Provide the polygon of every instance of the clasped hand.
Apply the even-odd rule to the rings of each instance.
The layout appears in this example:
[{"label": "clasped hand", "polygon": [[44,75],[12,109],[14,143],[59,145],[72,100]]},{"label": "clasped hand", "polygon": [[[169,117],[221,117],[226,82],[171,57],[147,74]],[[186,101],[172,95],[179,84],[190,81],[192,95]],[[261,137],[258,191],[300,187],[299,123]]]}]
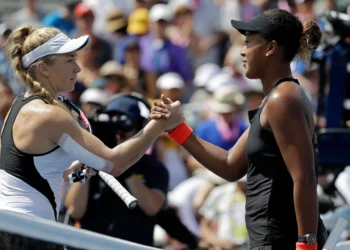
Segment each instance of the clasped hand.
[{"label": "clasped hand", "polygon": [[181,103],[178,101],[173,102],[173,101],[163,95],[161,97],[161,101],[159,100],[154,101],[154,106],[152,107],[150,117],[149,115],[149,120],[157,120],[161,122],[164,122],[166,127],[165,131],[170,131],[176,127],[180,124],[185,120],[182,114],[181,109]]}]

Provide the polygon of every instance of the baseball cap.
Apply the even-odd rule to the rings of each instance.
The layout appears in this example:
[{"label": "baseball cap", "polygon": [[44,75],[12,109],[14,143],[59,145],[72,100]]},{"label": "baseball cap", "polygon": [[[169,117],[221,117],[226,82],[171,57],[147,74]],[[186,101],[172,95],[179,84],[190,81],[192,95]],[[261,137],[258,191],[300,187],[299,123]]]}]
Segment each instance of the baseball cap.
[{"label": "baseball cap", "polygon": [[243,90],[244,94],[253,93],[255,93],[264,94],[262,84],[260,80],[254,79],[246,79],[247,84]]},{"label": "baseball cap", "polygon": [[199,87],[203,87],[206,85],[210,78],[220,72],[220,68],[217,64],[211,63],[207,63],[198,67],[195,73],[194,82],[193,82],[195,86]]},{"label": "baseball cap", "polygon": [[112,60],[103,64],[99,70],[99,74],[101,77],[105,77],[114,75],[118,75],[122,76],[124,75],[123,72],[122,66],[117,62],[113,60]]},{"label": "baseball cap", "polygon": [[192,3],[195,1],[191,0],[174,0],[176,1],[172,1],[169,3],[172,8],[175,15],[183,11],[190,10],[194,10],[195,8],[195,7]]},{"label": "baseball cap", "polygon": [[145,8],[137,8],[131,13],[128,20],[127,33],[129,34],[138,35],[142,35],[148,32],[149,22],[149,10]]},{"label": "baseball cap", "polygon": [[96,88],[89,88],[85,90],[80,97],[80,103],[83,104],[90,103],[94,103],[98,104],[102,106],[106,105],[107,101],[109,97],[108,93],[100,89]]},{"label": "baseball cap", "polygon": [[129,117],[134,120],[137,120],[148,119],[148,118],[150,114],[150,109],[141,101],[136,99],[131,96],[125,96],[119,97],[118,96],[110,100],[106,106],[105,110],[107,113],[114,112],[119,112],[125,114]]},{"label": "baseball cap", "polygon": [[98,78],[94,79],[90,87],[91,88],[97,88],[101,89],[107,87],[108,83],[108,80],[106,78],[100,77],[96,77]]},{"label": "baseball cap", "polygon": [[93,15],[93,11],[90,7],[85,4],[81,3],[77,4],[74,10],[74,13],[75,17],[82,17],[88,15]]},{"label": "baseball cap", "polygon": [[123,13],[121,11],[117,10],[112,10],[114,11],[109,12],[107,16],[105,26],[104,25],[104,30],[107,32],[114,32],[118,30],[127,26],[127,20]]},{"label": "baseball cap", "polygon": [[155,22],[162,20],[169,22],[172,20],[172,12],[170,8],[165,4],[156,4],[150,9],[149,16],[150,21]]},{"label": "baseball cap", "polygon": [[242,106],[245,102],[245,98],[243,94],[239,92],[239,88],[234,85],[226,85],[228,86],[223,86],[216,90],[213,96],[212,102],[211,105],[212,110],[217,113],[228,113],[232,112],[238,107]]},{"label": "baseball cap", "polygon": [[185,84],[184,81],[180,75],[174,72],[170,72],[162,75],[157,79],[156,83],[156,87],[159,89],[172,89],[176,88],[180,89],[184,87]]},{"label": "baseball cap", "polygon": [[234,80],[230,74],[226,72],[222,71],[220,71],[220,72],[216,74],[208,80],[207,84],[206,85],[206,90],[211,93],[213,93],[222,86],[227,85],[232,85],[234,84]]},{"label": "baseball cap", "polygon": [[[231,20],[231,25],[236,29],[242,34],[245,35],[247,31],[250,32],[257,32],[264,35],[270,39],[275,40],[278,44],[283,45],[287,44],[290,39],[290,36],[286,35],[286,33],[283,28],[273,25],[270,20],[266,17],[264,13],[261,13],[252,19],[251,21],[247,22],[235,20]],[[281,10],[279,11],[283,11],[285,10]]]},{"label": "baseball cap", "polygon": [[87,35],[80,37],[76,39],[71,39],[63,33],[60,33],[55,36],[45,43],[39,46],[22,57],[22,61],[24,68],[26,68],[39,59],[45,56],[50,55],[60,54],[64,54],[80,50],[86,47],[89,41],[89,36]]}]

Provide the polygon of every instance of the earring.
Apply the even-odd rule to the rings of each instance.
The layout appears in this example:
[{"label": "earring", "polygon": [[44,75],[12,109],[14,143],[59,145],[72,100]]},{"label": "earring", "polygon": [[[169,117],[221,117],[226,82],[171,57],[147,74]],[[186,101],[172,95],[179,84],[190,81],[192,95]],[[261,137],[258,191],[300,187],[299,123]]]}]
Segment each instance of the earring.
[{"label": "earring", "polygon": [[266,57],[267,56],[270,54],[266,53]]}]

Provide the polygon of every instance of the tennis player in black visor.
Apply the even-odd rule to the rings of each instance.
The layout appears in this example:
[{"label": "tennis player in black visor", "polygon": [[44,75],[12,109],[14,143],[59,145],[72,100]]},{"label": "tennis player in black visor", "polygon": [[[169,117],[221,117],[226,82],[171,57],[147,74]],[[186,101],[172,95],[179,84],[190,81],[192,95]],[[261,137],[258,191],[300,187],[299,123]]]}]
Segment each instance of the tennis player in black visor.
[{"label": "tennis player in black visor", "polygon": [[[321,37],[321,32],[317,24],[310,20],[302,24],[298,18],[286,11],[278,9],[270,9],[259,15],[249,22],[231,21],[233,27],[246,36],[245,44],[241,51],[246,76],[251,79],[260,79],[265,93],[265,98],[258,109],[249,111],[250,121],[250,126],[230,151],[223,150],[195,136],[189,127],[182,124],[168,135],[178,142],[203,165],[220,176],[230,181],[235,181],[247,174],[247,184],[246,223],[249,234],[251,250],[311,250],[322,249],[327,236],[322,222],[319,217],[316,187],[315,139],[315,128],[312,108],[303,90],[296,79],[292,77],[290,62],[297,55],[301,60],[308,62],[314,50],[318,47]],[[158,119],[159,115],[166,112],[165,104],[170,103],[165,97],[160,101],[156,102],[150,118]],[[181,129],[182,134],[176,133],[177,129]],[[165,114],[162,119],[167,119]]]}]

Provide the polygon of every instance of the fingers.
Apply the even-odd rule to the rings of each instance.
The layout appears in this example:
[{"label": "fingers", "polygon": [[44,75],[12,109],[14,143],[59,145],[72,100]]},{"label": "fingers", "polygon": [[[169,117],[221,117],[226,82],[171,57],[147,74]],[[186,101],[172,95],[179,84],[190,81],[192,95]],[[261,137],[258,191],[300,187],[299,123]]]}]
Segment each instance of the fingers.
[{"label": "fingers", "polygon": [[162,101],[156,100],[154,102],[154,107],[160,107],[166,109],[167,109],[167,107]]},{"label": "fingers", "polygon": [[165,108],[166,109],[158,107],[154,106],[156,107],[152,107],[151,112],[154,113],[152,112],[156,113],[159,113],[165,116],[165,117],[169,117],[171,113],[170,112],[169,110]]},{"label": "fingers", "polygon": [[98,172],[91,168],[86,168],[88,173],[92,176],[95,176],[97,173]]},{"label": "fingers", "polygon": [[169,118],[164,115],[164,114],[156,112],[152,112],[149,117],[149,120],[156,119],[154,120],[158,120],[162,118],[168,119],[166,118]]},{"label": "fingers", "polygon": [[169,98],[166,98],[162,93],[161,98],[161,99],[164,104],[170,104],[174,102]]},{"label": "fingers", "polygon": [[155,119],[159,119],[164,118],[166,119],[170,117],[171,114],[168,108],[165,104],[160,101],[156,100],[154,103],[154,105],[151,110],[151,113],[149,117],[149,120]]},{"label": "fingers", "polygon": [[92,177],[96,175],[97,173],[94,169],[90,168],[86,168],[86,172],[85,176],[88,181],[91,177]]}]

